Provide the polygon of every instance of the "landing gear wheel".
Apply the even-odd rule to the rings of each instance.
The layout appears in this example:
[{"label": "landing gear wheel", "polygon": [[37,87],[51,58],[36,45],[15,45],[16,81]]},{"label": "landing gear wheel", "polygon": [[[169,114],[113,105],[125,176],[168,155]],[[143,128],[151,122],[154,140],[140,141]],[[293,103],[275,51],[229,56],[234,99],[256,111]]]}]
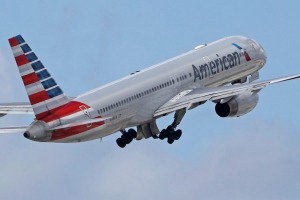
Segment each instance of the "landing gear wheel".
[{"label": "landing gear wheel", "polygon": [[137,132],[133,129],[129,129],[127,133],[128,133],[128,135],[132,138],[136,138],[137,136]]},{"label": "landing gear wheel", "polygon": [[173,134],[169,136],[167,141],[170,145],[171,144],[175,141],[174,135],[173,137]]},{"label": "landing gear wheel", "polygon": [[167,128],[162,130],[159,136],[160,139],[162,140],[166,138],[168,138],[167,141],[170,145],[171,144],[176,140],[180,139],[180,138],[182,135],[182,131],[179,129],[176,130],[176,128],[180,123],[184,116],[186,112],[186,108],[181,108],[183,109],[176,110],[174,117],[174,120],[172,124],[167,127]]},{"label": "landing gear wheel", "polygon": [[169,125],[166,130],[168,133],[172,133],[174,130],[173,126]]},{"label": "landing gear wheel", "polygon": [[168,133],[166,129],[164,129],[160,132],[159,139],[164,140],[166,138]]},{"label": "landing gear wheel", "polygon": [[121,137],[122,140],[127,144],[131,143],[133,139],[130,135],[126,134],[123,134]]},{"label": "landing gear wheel", "polygon": [[175,140],[181,139],[180,138],[182,134],[182,131],[179,129],[177,130],[176,130],[174,134],[175,134]]},{"label": "landing gear wheel", "polygon": [[116,142],[120,148],[124,148],[126,146],[126,142],[121,138],[118,138],[116,141]]}]

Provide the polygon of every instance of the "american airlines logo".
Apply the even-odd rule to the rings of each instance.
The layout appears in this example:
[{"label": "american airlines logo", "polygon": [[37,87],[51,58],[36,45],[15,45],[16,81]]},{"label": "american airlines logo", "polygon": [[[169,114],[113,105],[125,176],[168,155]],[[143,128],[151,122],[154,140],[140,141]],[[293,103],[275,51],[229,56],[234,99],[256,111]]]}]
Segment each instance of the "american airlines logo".
[{"label": "american airlines logo", "polygon": [[238,65],[240,65],[241,61],[241,57],[244,56],[246,61],[250,61],[251,59],[248,53],[235,43],[232,43],[232,45],[243,51],[241,53],[235,52],[231,53],[226,56],[222,56],[220,57],[217,53],[217,59],[211,61],[208,57],[204,57],[205,64],[201,65],[197,67],[193,64],[192,66],[194,73],[194,81],[195,83],[197,79],[201,80],[219,73],[223,71],[225,71]]}]

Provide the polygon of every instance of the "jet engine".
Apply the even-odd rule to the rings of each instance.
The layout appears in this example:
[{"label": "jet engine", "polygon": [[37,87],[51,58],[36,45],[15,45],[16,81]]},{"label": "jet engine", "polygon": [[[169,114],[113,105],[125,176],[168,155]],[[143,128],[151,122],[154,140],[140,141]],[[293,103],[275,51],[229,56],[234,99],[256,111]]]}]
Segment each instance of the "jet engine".
[{"label": "jet engine", "polygon": [[215,110],[217,114],[221,117],[238,117],[243,115],[253,110],[256,106],[258,102],[259,98],[258,94],[250,92],[251,93],[244,93],[236,96],[232,98],[228,101],[224,103],[218,102],[215,107]]}]

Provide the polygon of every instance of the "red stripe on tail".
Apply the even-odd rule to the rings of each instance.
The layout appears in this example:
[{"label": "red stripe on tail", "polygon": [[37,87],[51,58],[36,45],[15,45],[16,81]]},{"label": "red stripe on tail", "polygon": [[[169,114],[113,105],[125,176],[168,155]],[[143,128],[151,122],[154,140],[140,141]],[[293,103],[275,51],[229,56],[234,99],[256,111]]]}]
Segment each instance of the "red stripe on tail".
[{"label": "red stripe on tail", "polygon": [[25,86],[30,85],[30,84],[38,82],[39,80],[38,75],[37,77],[36,73],[32,72],[34,73],[32,73],[22,76],[22,79]]},{"label": "red stripe on tail", "polygon": [[15,58],[17,65],[17,66],[21,66],[25,64],[29,63],[29,62],[25,54],[22,54],[22,55],[15,57]]},{"label": "red stripe on tail", "polygon": [[29,99],[32,105],[36,104],[49,99],[49,97],[46,91],[43,90],[43,91],[35,93],[36,94],[29,95]]},{"label": "red stripe on tail", "polygon": [[87,109],[91,107],[87,105],[80,102],[72,101],[68,103],[61,108],[57,110],[58,111],[51,115],[50,115],[43,119],[43,121],[45,121],[47,123],[58,119],[64,117],[78,112],[81,111],[80,106],[85,106]]},{"label": "red stripe on tail", "polygon": [[17,46],[18,44],[18,42],[16,38],[14,37],[12,38],[10,38],[9,41],[11,47]]},{"label": "red stripe on tail", "polygon": [[56,108],[54,108],[50,110],[37,114],[36,117],[37,120],[40,120],[48,116],[53,114],[54,113],[58,110],[65,106],[66,105],[61,105],[63,106],[60,106]]}]

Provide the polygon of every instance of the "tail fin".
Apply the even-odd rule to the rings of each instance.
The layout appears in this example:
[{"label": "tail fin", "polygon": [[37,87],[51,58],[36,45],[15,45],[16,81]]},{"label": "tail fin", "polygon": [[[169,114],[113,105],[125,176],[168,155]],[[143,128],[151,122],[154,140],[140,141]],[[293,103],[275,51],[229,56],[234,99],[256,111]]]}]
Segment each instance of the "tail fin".
[{"label": "tail fin", "polygon": [[11,47],[21,76],[25,87],[36,118],[36,119],[40,120],[53,113],[71,100],[66,96],[49,73],[42,63],[24,40],[21,35],[19,35],[8,39]]}]

